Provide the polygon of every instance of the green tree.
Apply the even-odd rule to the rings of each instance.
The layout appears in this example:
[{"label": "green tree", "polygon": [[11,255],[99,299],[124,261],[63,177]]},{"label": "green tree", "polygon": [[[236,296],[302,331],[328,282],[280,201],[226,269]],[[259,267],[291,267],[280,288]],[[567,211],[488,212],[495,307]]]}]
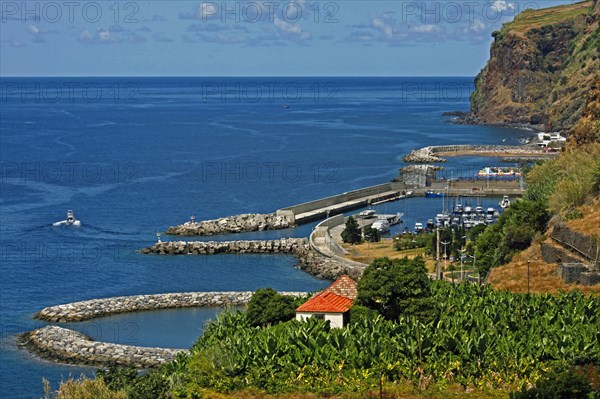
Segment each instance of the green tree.
[{"label": "green tree", "polygon": [[364,237],[366,241],[371,242],[378,242],[381,240],[381,236],[379,230],[376,229],[371,226],[367,226],[363,229],[364,233]]},{"label": "green tree", "polygon": [[347,220],[345,224],[345,229],[342,231],[341,236],[344,243],[348,243],[353,244],[359,243],[362,241],[362,237],[361,230],[357,221],[351,216]]},{"label": "green tree", "polygon": [[390,260],[389,258],[379,258],[374,260],[365,270],[359,282],[358,287],[357,305],[361,305],[377,311],[385,318],[391,320],[396,320],[402,315],[410,315],[415,316],[425,323],[435,319],[435,313],[431,291],[431,283],[427,273],[424,260],[418,257],[412,260],[407,258]]},{"label": "green tree", "polygon": [[253,326],[263,326],[272,325],[293,319],[295,315],[295,305],[293,297],[281,295],[276,290],[269,288],[264,289],[258,289],[252,296],[248,304],[246,315],[248,322]]},{"label": "green tree", "polygon": [[495,224],[487,227],[477,238],[474,252],[475,262],[475,268],[478,270],[482,277],[485,277],[491,268],[495,267],[501,264],[501,260],[504,259],[504,255],[500,252],[499,244],[502,239],[501,229],[499,224]]}]

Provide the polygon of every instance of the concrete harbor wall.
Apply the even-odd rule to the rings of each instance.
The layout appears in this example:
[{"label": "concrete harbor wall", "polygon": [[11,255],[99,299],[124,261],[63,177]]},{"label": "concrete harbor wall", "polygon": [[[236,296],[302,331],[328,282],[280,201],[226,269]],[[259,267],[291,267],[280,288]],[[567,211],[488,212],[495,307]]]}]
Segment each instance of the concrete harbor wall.
[{"label": "concrete harbor wall", "polygon": [[111,366],[118,366],[133,367],[139,369],[154,368],[174,359],[179,352],[188,352],[183,349],[176,349],[132,346],[95,341],[89,337],[73,330],[55,326],[48,326],[23,334],[19,338],[19,343],[37,355],[45,359],[63,363],[78,364],[106,367]]},{"label": "concrete harbor wall", "polygon": [[296,224],[302,224],[332,216],[348,211],[363,207],[375,202],[389,199],[398,198],[399,192],[393,188],[390,183],[386,183],[351,191],[337,195],[295,205],[281,209],[280,211],[284,211],[291,212],[294,216]]},{"label": "concrete harbor wall", "polygon": [[169,235],[192,236],[209,236],[222,234],[246,232],[283,229],[294,226],[295,222],[292,215],[281,212],[280,213],[262,214],[243,214],[216,219],[198,222],[193,222],[189,221],[180,225],[170,227],[165,233]]},{"label": "concrete harbor wall", "polygon": [[[198,292],[176,293],[141,295],[114,297],[81,301],[47,307],[35,314],[34,318],[50,322],[76,322],[121,313],[176,308],[223,306],[242,306],[248,303],[252,295],[250,291],[240,292]],[[300,296],[307,294],[303,292],[281,292],[285,295]]]}]

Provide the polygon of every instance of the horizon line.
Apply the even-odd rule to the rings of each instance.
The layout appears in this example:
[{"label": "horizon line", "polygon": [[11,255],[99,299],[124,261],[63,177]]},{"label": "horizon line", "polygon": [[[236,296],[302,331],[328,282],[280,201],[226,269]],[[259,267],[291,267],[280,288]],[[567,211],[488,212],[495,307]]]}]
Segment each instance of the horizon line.
[{"label": "horizon line", "polygon": [[0,75],[0,79],[9,78],[441,78],[473,78],[477,75],[168,75],[164,76],[160,75]]}]

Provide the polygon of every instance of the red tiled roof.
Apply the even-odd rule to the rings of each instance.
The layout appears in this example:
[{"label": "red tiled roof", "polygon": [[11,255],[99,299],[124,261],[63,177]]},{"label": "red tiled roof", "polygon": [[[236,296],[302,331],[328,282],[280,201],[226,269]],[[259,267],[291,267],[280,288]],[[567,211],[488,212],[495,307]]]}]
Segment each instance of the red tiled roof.
[{"label": "red tiled roof", "polygon": [[357,285],[349,276],[342,276],[326,289],[312,298],[296,309],[297,312],[342,313],[343,313],[349,310],[353,303],[357,295]]}]

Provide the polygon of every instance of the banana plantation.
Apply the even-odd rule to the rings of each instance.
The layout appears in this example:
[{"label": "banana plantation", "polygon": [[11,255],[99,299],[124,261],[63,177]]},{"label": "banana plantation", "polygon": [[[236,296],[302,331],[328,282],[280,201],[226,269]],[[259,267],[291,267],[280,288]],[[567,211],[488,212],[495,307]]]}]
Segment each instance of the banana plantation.
[{"label": "banana plantation", "polygon": [[471,285],[452,286],[446,283],[436,282],[432,287],[437,308],[437,318],[426,325],[411,317],[402,317],[395,321],[385,320],[379,316],[352,318],[345,329],[332,329],[323,321],[298,322],[294,320],[263,328],[250,326],[243,312],[225,312],[208,325],[188,357],[181,356],[177,361],[167,366],[177,392],[186,397],[206,387],[224,391],[236,390],[252,386],[272,393],[294,391],[328,392],[361,391],[378,385],[383,379],[386,383],[410,380],[418,387],[431,383],[458,383],[465,387],[486,385],[495,387],[518,386],[534,382],[549,370],[580,362],[597,362],[600,357],[600,298],[589,297],[577,292],[558,295],[525,295],[494,291],[490,288]]}]

